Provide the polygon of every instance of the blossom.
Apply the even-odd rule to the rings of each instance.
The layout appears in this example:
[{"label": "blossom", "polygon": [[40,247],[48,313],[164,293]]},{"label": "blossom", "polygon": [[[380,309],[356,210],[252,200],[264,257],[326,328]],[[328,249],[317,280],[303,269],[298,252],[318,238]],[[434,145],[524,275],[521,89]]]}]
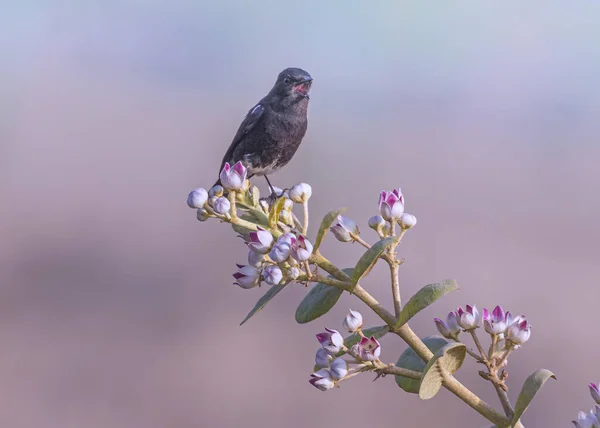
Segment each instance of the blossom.
[{"label": "blossom", "polygon": [[238,191],[243,189],[247,174],[247,168],[243,165],[241,161],[238,161],[232,168],[229,163],[225,163],[222,170],[220,174],[220,178],[222,186],[231,191]]},{"label": "blossom", "polygon": [[348,218],[341,215],[338,215],[336,222],[330,229],[333,234],[339,241],[344,242],[349,242],[353,240],[352,235],[358,235],[359,231],[358,227],[355,222]]},{"label": "blossom", "polygon": [[378,359],[381,352],[381,348],[379,343],[373,335],[369,338],[363,336],[358,345],[358,354],[360,358],[364,361],[374,361]]},{"label": "blossom", "polygon": [[385,219],[389,221],[394,221],[400,219],[404,211],[404,198],[401,192],[400,188],[390,191],[382,191],[380,195],[379,202],[379,209],[381,216]]},{"label": "blossom", "polygon": [[350,310],[350,312],[345,318],[343,322],[343,327],[349,332],[353,333],[362,327],[363,323],[363,318],[360,313],[356,311]]},{"label": "blossom", "polygon": [[300,262],[308,260],[311,255],[313,250],[313,246],[304,235],[298,235],[298,237],[293,237],[291,244],[291,257]]},{"label": "blossom", "polygon": [[253,231],[249,233],[249,241],[248,245],[250,249],[258,253],[263,254],[267,254],[270,250],[274,240],[270,232],[262,228],[257,226],[257,231]]},{"label": "blossom", "polygon": [[330,354],[333,355],[337,354],[342,348],[344,341],[342,335],[337,331],[332,329],[326,328],[326,332],[318,333],[316,336],[323,349]]},{"label": "blossom", "polygon": [[234,273],[233,275],[237,282],[233,283],[243,288],[247,289],[255,287],[258,283],[260,278],[260,271],[256,268],[252,266],[242,265],[238,265],[238,272]]},{"label": "blossom", "polygon": [[481,318],[479,313],[475,305],[466,305],[466,310],[463,310],[462,307],[458,307],[457,313],[458,317],[457,318],[458,325],[465,330],[472,330],[480,326]]}]

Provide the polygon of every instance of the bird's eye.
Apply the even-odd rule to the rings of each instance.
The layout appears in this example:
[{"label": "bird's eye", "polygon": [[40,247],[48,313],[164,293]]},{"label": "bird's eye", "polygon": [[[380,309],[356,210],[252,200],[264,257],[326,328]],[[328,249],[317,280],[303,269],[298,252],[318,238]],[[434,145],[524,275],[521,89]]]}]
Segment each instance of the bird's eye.
[{"label": "bird's eye", "polygon": [[284,84],[288,85],[292,82],[291,81],[289,77],[285,77],[283,81],[284,83]]}]

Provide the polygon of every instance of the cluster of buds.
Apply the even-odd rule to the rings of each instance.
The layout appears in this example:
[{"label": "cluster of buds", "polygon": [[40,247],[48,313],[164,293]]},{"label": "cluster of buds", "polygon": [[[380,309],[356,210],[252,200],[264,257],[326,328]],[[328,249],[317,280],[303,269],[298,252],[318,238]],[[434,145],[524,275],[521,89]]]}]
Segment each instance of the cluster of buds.
[{"label": "cluster of buds", "polygon": [[351,310],[343,322],[343,326],[348,332],[358,334],[362,338],[349,349],[345,346],[343,336],[337,331],[326,327],[325,332],[319,333],[316,336],[320,346],[316,353],[315,364],[318,370],[311,375],[310,383],[321,391],[325,391],[337,386],[343,381],[361,372],[376,368],[375,363],[379,362],[379,357],[381,353],[381,346],[375,337],[366,337],[362,332],[363,318],[359,312]]},{"label": "cluster of buds", "polygon": [[[381,191],[379,198],[379,215],[371,217],[368,221],[369,227],[376,231],[381,239],[395,234],[395,225],[398,224],[403,231],[411,228],[416,225],[417,221],[416,216],[404,212],[404,197],[399,187],[391,191]],[[359,230],[357,224],[352,220],[342,215],[338,215],[330,230],[337,240],[341,242],[353,242],[359,240]]]},{"label": "cluster of buds", "polygon": [[313,251],[313,247],[309,240],[302,234],[284,233],[275,240],[270,232],[259,227],[257,231],[250,232],[246,243],[249,249],[248,258],[248,265],[238,265],[238,272],[232,274],[236,280],[235,284],[247,289],[260,285],[261,279],[271,286],[295,280],[300,276],[303,268],[302,263],[309,259]]},{"label": "cluster of buds", "polygon": [[[282,284],[297,279],[302,273],[305,267],[304,263],[309,259],[313,251],[313,245],[305,236],[294,229],[298,221],[292,212],[294,202],[306,205],[312,194],[311,186],[305,183],[294,185],[289,191],[276,190],[278,198],[285,198],[278,218],[279,222],[284,225],[283,234],[278,225],[277,230],[271,230],[258,226],[256,230],[242,236],[249,249],[247,265],[238,264],[238,271],[234,273],[235,284],[245,289],[253,288],[263,281],[270,285]],[[198,188],[189,193],[187,200],[188,206],[197,210],[197,217],[201,222],[213,217],[233,224],[238,217],[237,209],[258,209],[269,215],[270,206],[267,200],[260,200],[258,205],[254,200],[252,192],[250,186],[247,169],[240,161],[233,165],[225,163],[220,175],[221,185],[215,185],[209,190]]]},{"label": "cluster of buds", "polygon": [[590,393],[592,398],[595,402],[596,406],[587,413],[581,411],[578,413],[578,417],[576,421],[572,421],[574,425],[578,428],[600,428],[600,383],[598,384],[590,383],[589,386]]},{"label": "cluster of buds", "polygon": [[507,348],[515,349],[521,346],[529,339],[531,332],[531,326],[524,315],[513,316],[509,311],[504,311],[501,306],[496,306],[491,312],[485,309],[481,315],[476,306],[466,305],[465,309],[459,307],[456,311],[452,311],[448,314],[445,322],[438,318],[433,319],[438,330],[445,338],[458,341],[458,337],[461,331],[469,332],[481,327],[482,321],[486,332],[499,340],[505,340]]}]

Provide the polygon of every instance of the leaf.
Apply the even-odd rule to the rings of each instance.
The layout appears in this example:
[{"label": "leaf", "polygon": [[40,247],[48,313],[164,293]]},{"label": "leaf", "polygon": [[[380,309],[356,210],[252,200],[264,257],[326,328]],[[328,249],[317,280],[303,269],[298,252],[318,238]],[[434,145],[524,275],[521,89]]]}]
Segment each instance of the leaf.
[{"label": "leaf", "polygon": [[462,365],[466,356],[466,347],[463,343],[449,343],[438,350],[433,357],[428,363],[423,371],[423,375],[421,379],[419,390],[419,397],[424,400],[433,398],[438,392],[442,385],[445,376],[455,373]]},{"label": "leaf", "polygon": [[[417,355],[413,349],[409,347],[401,354],[395,366],[421,372],[426,368],[426,363]],[[395,376],[395,379],[398,386],[407,392],[417,394],[418,394],[421,380],[412,379],[401,376]],[[446,339],[440,336],[430,336],[422,339],[425,345],[435,354],[442,347],[449,343]]]},{"label": "leaf", "polygon": [[547,380],[551,378],[556,379],[555,375],[551,371],[544,369],[539,369],[530,375],[526,380],[518,397],[515,405],[514,414],[511,424],[512,427],[518,422],[522,415],[524,413],[535,396]]},{"label": "leaf", "polygon": [[419,312],[436,301],[438,299],[444,295],[458,288],[458,283],[454,280],[445,280],[440,283],[430,284],[426,285],[410,298],[399,314],[399,319],[395,327],[398,328],[407,322]]},{"label": "leaf", "polygon": [[279,216],[284,207],[285,203],[287,199],[286,197],[278,198],[271,208],[268,217],[268,223],[270,227],[275,228],[279,219]]},{"label": "leaf", "polygon": [[381,240],[376,243],[363,254],[356,265],[351,280],[354,288],[359,281],[374,265],[381,254],[392,244],[397,241],[398,237],[389,237]]},{"label": "leaf", "polygon": [[348,208],[341,208],[337,210],[332,211],[325,215],[322,221],[313,245],[314,250],[312,251],[316,252],[323,240],[327,232],[333,223],[341,213],[345,212]]},{"label": "leaf", "polygon": [[240,324],[242,325],[258,312],[264,308],[268,302],[274,298],[287,284],[281,285],[274,285],[259,299],[254,307],[248,314]]},{"label": "leaf", "polygon": [[[295,318],[298,323],[301,324],[307,323],[327,313],[338,301],[343,291],[342,289],[320,283],[317,283],[304,298],[299,305],[296,311]],[[352,268],[342,269],[346,274],[351,274]]]},{"label": "leaf", "polygon": [[[377,339],[381,338],[389,332],[390,332],[390,327],[387,325],[383,325],[381,326],[377,326],[362,330],[364,336],[369,337],[373,336]],[[359,342],[362,337],[356,334],[353,334],[344,339],[344,343],[347,348],[351,348],[355,344]],[[344,354],[342,350],[337,356],[340,356]]]}]

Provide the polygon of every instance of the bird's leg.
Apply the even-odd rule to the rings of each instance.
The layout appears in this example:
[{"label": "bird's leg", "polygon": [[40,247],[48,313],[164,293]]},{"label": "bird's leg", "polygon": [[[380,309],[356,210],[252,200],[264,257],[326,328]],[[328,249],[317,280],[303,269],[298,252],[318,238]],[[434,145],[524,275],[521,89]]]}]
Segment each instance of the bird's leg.
[{"label": "bird's leg", "polygon": [[283,196],[283,191],[279,196],[276,192],[274,188],[265,174],[264,176],[269,186],[271,193],[269,197],[265,198],[269,204],[270,205],[271,205],[281,196]]}]

